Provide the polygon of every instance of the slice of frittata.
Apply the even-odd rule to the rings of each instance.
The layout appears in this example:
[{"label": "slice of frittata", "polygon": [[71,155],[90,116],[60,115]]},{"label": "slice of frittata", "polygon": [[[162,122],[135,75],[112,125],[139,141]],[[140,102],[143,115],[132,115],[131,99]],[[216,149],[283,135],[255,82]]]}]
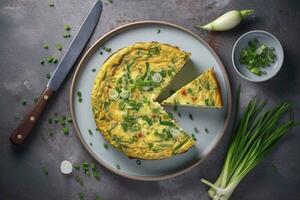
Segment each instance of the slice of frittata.
[{"label": "slice of frittata", "polygon": [[214,73],[213,68],[211,68],[203,73],[195,79],[177,91],[170,97],[162,102],[163,105],[175,105],[192,106],[201,107],[218,108],[222,108],[223,106],[221,95],[219,87],[218,82]]}]

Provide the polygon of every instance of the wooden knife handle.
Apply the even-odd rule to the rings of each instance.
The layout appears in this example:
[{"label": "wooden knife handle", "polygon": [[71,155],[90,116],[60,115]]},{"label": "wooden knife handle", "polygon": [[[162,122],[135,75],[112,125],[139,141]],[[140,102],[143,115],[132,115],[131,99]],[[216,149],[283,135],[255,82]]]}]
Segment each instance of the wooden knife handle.
[{"label": "wooden knife handle", "polygon": [[50,99],[53,95],[55,91],[49,88],[45,88],[44,92],[42,94],[32,109],[26,114],[24,118],[15,130],[11,135],[10,137],[10,141],[14,144],[22,144],[33,128],[37,122],[42,112]]}]

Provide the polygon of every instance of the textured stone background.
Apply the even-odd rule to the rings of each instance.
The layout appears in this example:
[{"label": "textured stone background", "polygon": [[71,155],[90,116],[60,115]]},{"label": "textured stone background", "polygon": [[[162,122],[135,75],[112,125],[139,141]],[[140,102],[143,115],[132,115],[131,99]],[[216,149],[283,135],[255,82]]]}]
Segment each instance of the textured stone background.
[{"label": "textured stone background", "polygon": [[[182,199],[192,200],[197,199],[204,200],[208,199],[205,186],[198,181],[203,177],[213,180],[217,177],[225,154],[230,132],[226,133],[218,147],[202,164],[184,175],[160,182],[139,182],[120,177],[97,165],[101,172],[101,181],[97,182],[92,178],[84,177],[84,187],[80,186],[72,177],[65,177],[60,173],[58,168],[61,160],[66,159],[75,162],[80,162],[84,160],[93,161],[75,135],[73,127],[69,136],[64,136],[60,129],[47,124],[47,120],[55,111],[69,116],[68,94],[70,83],[70,76],[49,106],[31,137],[25,145],[18,147],[13,147],[8,140],[10,134],[33,102],[33,98],[40,94],[47,82],[46,74],[54,70],[54,65],[40,65],[39,60],[51,54],[62,56],[54,47],[46,51],[41,47],[43,42],[49,42],[52,47],[59,41],[66,47],[71,40],[62,38],[63,24],[70,24],[72,28],[72,35],[76,32],[93,3],[93,0],[55,0],[55,7],[48,7],[48,0],[0,0],[0,36],[1,40],[0,53],[0,199],[13,200],[79,199],[78,192],[85,192],[86,199],[93,199],[96,193],[100,194],[104,199],[126,199],[130,200],[149,199],[177,200]],[[240,82],[243,87],[241,101],[243,107],[253,95],[268,99],[271,104],[282,101],[289,101],[295,104],[295,117],[300,121],[300,86],[299,52],[300,12],[300,1],[294,0],[278,1],[267,0],[261,1],[205,0],[113,0],[112,4],[105,0],[105,4],[102,16],[96,29],[87,47],[102,35],[112,29],[129,22],[148,19],[167,21],[181,25],[195,32],[209,42],[220,56],[229,74],[234,92]],[[299,155],[300,145],[299,127],[293,130],[259,166],[252,171],[238,187],[231,199],[256,200],[295,200],[300,198],[300,159]],[[240,78],[234,70],[231,61],[231,50],[235,40],[243,33],[256,29],[262,29],[273,33],[282,43],[285,53],[285,60],[283,68],[277,76],[269,82],[257,84],[248,82]],[[210,33],[195,30],[192,26],[198,23],[202,24],[231,9],[242,9],[249,8],[255,9],[255,16],[244,22],[236,29],[223,33]],[[45,176],[42,171],[42,166],[47,166],[49,170],[49,175]],[[55,135],[50,139],[47,131],[51,127]],[[23,106],[21,102],[22,97],[27,99],[27,105]]]}]

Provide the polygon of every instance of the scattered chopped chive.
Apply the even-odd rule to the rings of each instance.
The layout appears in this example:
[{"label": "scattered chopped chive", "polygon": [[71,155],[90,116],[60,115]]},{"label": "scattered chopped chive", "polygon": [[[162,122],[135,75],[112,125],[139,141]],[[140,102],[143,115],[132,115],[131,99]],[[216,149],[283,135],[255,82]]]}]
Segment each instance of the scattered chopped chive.
[{"label": "scattered chopped chive", "polygon": [[57,64],[58,63],[58,59],[56,58],[54,58],[52,62],[52,63]]},{"label": "scattered chopped chive", "polygon": [[40,60],[40,64],[42,65],[46,62],[44,60]]},{"label": "scattered chopped chive", "polygon": [[90,142],[90,146],[93,146],[92,142]]},{"label": "scattered chopped chive", "polygon": [[61,43],[56,43],[55,47],[60,51],[64,48],[63,47]]},{"label": "scattered chopped chive", "polygon": [[93,67],[92,72],[96,72],[96,69],[94,68]]},{"label": "scattered chopped chive", "polygon": [[79,97],[83,96],[82,95],[82,94],[79,90],[77,93],[78,98]]},{"label": "scattered chopped chive", "polygon": [[78,171],[80,170],[80,165],[78,164],[73,164],[74,169]]},{"label": "scattered chopped chive", "polygon": [[54,7],[55,3],[54,5],[54,1],[49,1],[49,4],[47,4],[51,7]]},{"label": "scattered chopped chive", "polygon": [[109,149],[108,144],[104,143],[106,144],[103,145],[105,149],[108,149],[108,147]]},{"label": "scattered chopped chive", "polygon": [[141,165],[141,160],[137,159],[136,162],[137,165]]},{"label": "scattered chopped chive", "polygon": [[197,141],[197,139],[194,134],[192,134],[192,138],[196,141]]},{"label": "scattered chopped chive", "polygon": [[51,78],[51,74],[49,73],[47,73],[46,76],[47,79],[50,79]]},{"label": "scattered chopped chive", "polygon": [[179,117],[183,116],[180,114],[182,113],[177,112],[179,113],[177,113]]},{"label": "scattered chopped chive", "polygon": [[113,3],[113,0],[106,0],[110,3]]},{"label": "scattered chopped chive", "polygon": [[89,134],[92,135],[93,135],[93,131],[92,133],[91,129],[88,129]]},{"label": "scattered chopped chive", "polygon": [[54,58],[53,56],[49,56],[47,60],[49,62],[47,63],[52,63]]},{"label": "scattered chopped chive", "polygon": [[94,129],[97,131],[99,131],[99,129],[97,128]]},{"label": "scattered chopped chive", "polygon": [[103,47],[103,51],[104,50],[108,52],[111,52],[112,49],[111,48]]},{"label": "scattered chopped chive", "polygon": [[120,169],[120,165],[118,164],[117,163],[116,167],[119,171]]},{"label": "scattered chopped chive", "polygon": [[83,179],[79,176],[77,176],[79,175],[75,176],[76,183],[77,181],[82,187],[84,184]]},{"label": "scattered chopped chive", "polygon": [[192,121],[193,119],[193,115],[191,114],[189,114],[189,117]]},{"label": "scattered chopped chive", "polygon": [[162,31],[160,29],[157,29],[157,34],[158,34]]},{"label": "scattered chopped chive", "polygon": [[78,193],[80,200],[83,200],[85,195],[84,196],[84,192],[79,192],[81,193]]},{"label": "scattered chopped chive", "polygon": [[52,124],[53,122],[52,118],[49,118],[48,121],[49,124]]},{"label": "scattered chopped chive", "polygon": [[27,103],[26,99],[23,98],[21,101],[22,105],[24,105],[24,107]]},{"label": "scattered chopped chive", "polygon": [[47,175],[48,175],[48,168],[45,166],[43,166],[42,169],[44,174]]},{"label": "scattered chopped chive", "polygon": [[38,100],[38,98],[36,97],[32,100],[36,103]]},{"label": "scattered chopped chive", "polygon": [[66,124],[64,119],[63,118],[62,116],[59,120],[59,121],[62,126],[65,126]]},{"label": "scattered chopped chive", "polygon": [[66,24],[65,23],[64,28],[66,31],[70,31],[71,30],[71,26]]},{"label": "scattered chopped chive", "polygon": [[199,131],[197,127],[194,127],[194,131],[197,133],[199,133]]},{"label": "scattered chopped chive", "polygon": [[63,129],[63,133],[66,135],[70,134],[69,133],[69,128],[65,127]]},{"label": "scattered chopped chive", "polygon": [[49,44],[47,43],[45,43],[41,46],[45,49],[49,49]]},{"label": "scattered chopped chive", "polygon": [[68,123],[72,123],[72,118],[70,117],[68,117],[67,120]]},{"label": "scattered chopped chive", "polygon": [[54,123],[58,123],[59,121],[60,120],[56,117],[53,119]]},{"label": "scattered chopped chive", "polygon": [[77,100],[81,103],[82,102],[82,98],[80,98]]},{"label": "scattered chopped chive", "polygon": [[102,55],[103,53],[101,50],[99,54]]},{"label": "scattered chopped chive", "polygon": [[91,168],[93,173],[93,177],[97,180],[99,181],[100,180],[99,171],[97,169],[95,164],[93,163],[91,163]]},{"label": "scattered chopped chive", "polygon": [[86,161],[83,161],[82,164],[82,168],[85,174],[85,175],[90,176],[89,165]]},{"label": "scattered chopped chive", "polygon": [[209,131],[206,127],[205,129],[205,132],[208,133],[209,133]]},{"label": "scattered chopped chive", "polygon": [[71,34],[67,32],[66,32],[61,35],[65,38],[70,38],[71,36]]}]

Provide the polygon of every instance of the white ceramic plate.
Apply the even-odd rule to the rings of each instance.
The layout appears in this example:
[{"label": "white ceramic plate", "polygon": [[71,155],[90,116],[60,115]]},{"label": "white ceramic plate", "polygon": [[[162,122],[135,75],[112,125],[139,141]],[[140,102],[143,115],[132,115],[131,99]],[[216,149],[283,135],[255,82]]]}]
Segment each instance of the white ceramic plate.
[{"label": "white ceramic plate", "polygon": [[[150,21],[143,21],[129,24],[118,28],[110,32],[101,38],[89,49],[80,62],[73,79],[70,95],[70,101],[71,111],[75,127],[80,140],[91,155],[104,166],[118,174],[130,178],[140,180],[159,180],[169,178],[183,173],[197,165],[210,153],[222,136],[227,126],[231,112],[231,91],[226,72],[219,58],[206,42],[193,33],[180,26],[164,22]],[[147,41],[157,41],[163,43],[167,43],[176,46],[185,51],[192,53],[191,59],[175,78],[170,87],[166,89],[159,99],[163,99],[169,96],[171,89],[175,90],[181,86],[189,82],[210,67],[214,67],[216,75],[220,85],[224,104],[224,108],[219,110],[187,107],[179,107],[176,113],[173,111],[173,107],[164,107],[168,112],[172,113],[179,124],[188,134],[194,134],[197,139],[196,145],[186,153],[163,160],[138,161],[135,159],[130,159],[126,156],[109,145],[101,134],[97,131],[91,108],[91,93],[94,80],[103,63],[112,52],[137,42],[145,42]],[[77,93],[79,90],[82,94],[82,102],[79,103]],[[113,49],[110,53],[103,50],[104,46]],[[108,149],[104,148],[104,144],[108,144]],[[199,131],[199,133],[194,132],[196,127]],[[89,132],[89,128],[93,132],[93,136]],[[100,51],[104,53],[101,56]],[[193,120],[189,117],[192,115]],[[92,71],[96,68],[96,72]]]}]

